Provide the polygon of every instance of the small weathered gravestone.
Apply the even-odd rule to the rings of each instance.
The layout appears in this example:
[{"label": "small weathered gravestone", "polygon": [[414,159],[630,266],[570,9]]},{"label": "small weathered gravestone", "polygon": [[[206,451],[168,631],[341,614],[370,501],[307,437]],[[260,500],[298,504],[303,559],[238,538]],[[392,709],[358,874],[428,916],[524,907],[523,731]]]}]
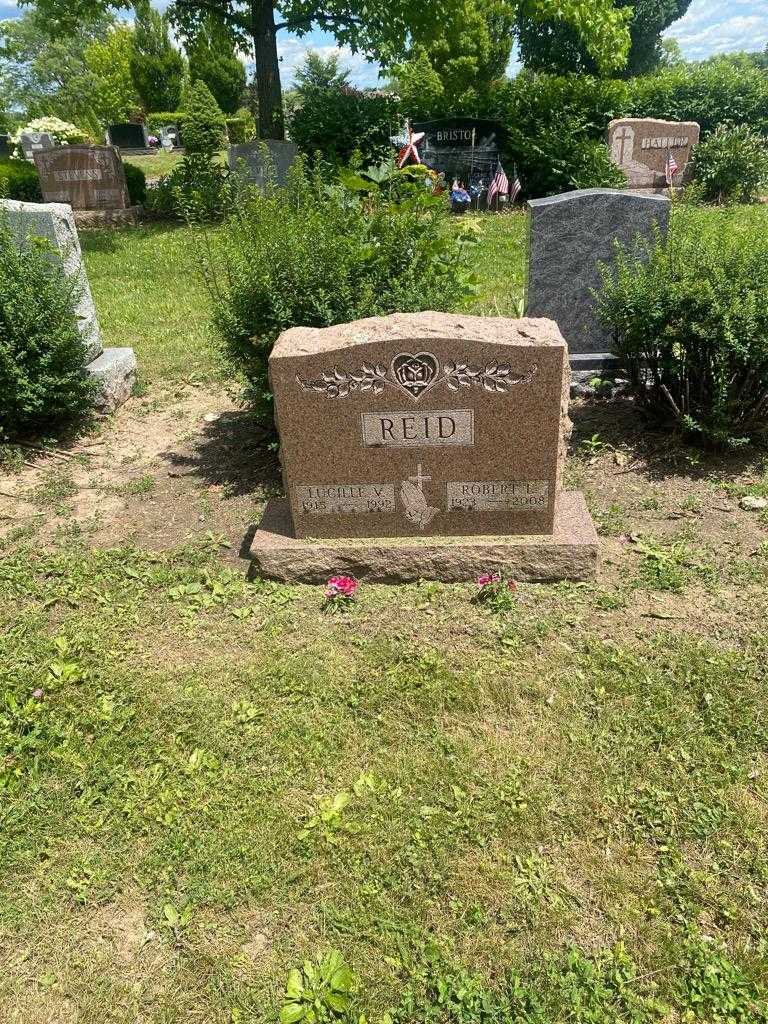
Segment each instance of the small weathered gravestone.
[{"label": "small weathered gravestone", "polygon": [[667,233],[671,206],[668,197],[652,195],[638,195],[622,190],[588,189],[531,201],[526,308],[526,316],[550,318],[557,323],[569,349],[572,370],[589,374],[611,367],[610,332],[598,320],[592,290],[601,287],[600,263],[612,264],[615,257],[615,242],[631,247],[637,237],[651,238],[656,224],[664,237]]},{"label": "small weathered gravestone", "polygon": [[677,169],[672,176],[671,183],[675,186],[686,184],[690,179],[692,149],[699,142],[700,126],[694,122],[679,122],[642,118],[627,118],[611,121],[608,128],[608,143],[613,161],[625,173],[629,188],[646,189],[662,189],[668,187],[667,171],[670,155]]},{"label": "small weathered gravestone", "polygon": [[144,150],[149,148],[148,134],[145,125],[132,123],[121,123],[108,126],[107,132],[107,141],[109,145],[128,150]]},{"label": "small weathered gravestone", "polygon": [[372,580],[433,578],[458,581],[489,568],[505,568],[520,579],[588,578],[594,575],[597,555],[595,532],[581,495],[561,492],[568,419],[569,374],[567,348],[555,324],[545,320],[508,320],[426,313],[373,318],[326,329],[294,328],[277,340],[269,361],[287,500],[270,502],[250,552],[260,572],[273,578],[318,580],[341,568]]},{"label": "small weathered gravestone", "polygon": [[174,124],[160,126],[158,134],[162,148],[167,151],[171,151],[175,148],[181,146],[180,132],[178,126]]},{"label": "small weathered gravestone", "polygon": [[124,170],[118,151],[112,146],[77,145],[35,154],[35,160],[45,201],[55,203],[67,203],[77,210],[128,209],[129,199]]},{"label": "small weathered gravestone", "polygon": [[136,373],[136,358],[131,348],[104,348],[96,311],[84,265],[77,231],[72,210],[68,205],[51,203],[40,204],[9,200],[0,200],[0,213],[7,217],[10,228],[19,245],[27,244],[29,238],[43,238],[49,243],[51,260],[59,263],[72,283],[77,296],[75,312],[83,341],[85,370],[97,383],[95,402],[99,410],[111,412],[126,400],[131,393]]},{"label": "small weathered gravestone", "polygon": [[228,165],[231,171],[241,170],[247,179],[262,188],[265,184],[265,150],[267,154],[267,162],[270,166],[270,174],[278,185],[285,185],[290,170],[298,156],[298,148],[293,142],[277,140],[259,140],[259,141],[230,146],[228,150]]},{"label": "small weathered gravestone", "polygon": [[43,132],[23,132],[20,137],[20,143],[25,160],[33,160],[36,153],[51,150],[56,147],[56,142],[50,134]]}]

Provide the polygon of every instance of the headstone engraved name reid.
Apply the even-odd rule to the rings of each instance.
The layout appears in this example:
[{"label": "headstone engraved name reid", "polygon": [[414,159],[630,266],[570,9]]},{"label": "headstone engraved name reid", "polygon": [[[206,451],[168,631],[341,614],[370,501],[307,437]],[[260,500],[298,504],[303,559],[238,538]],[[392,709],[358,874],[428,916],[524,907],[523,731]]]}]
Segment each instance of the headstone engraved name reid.
[{"label": "headstone engraved name reid", "polygon": [[554,321],[508,320],[426,313],[373,318],[326,329],[295,328],[281,335],[270,357],[270,378],[274,394],[286,499],[271,500],[250,549],[257,573],[276,579],[322,581],[333,571],[346,571],[370,580],[465,580],[488,568],[502,568],[520,580],[585,579],[595,576],[598,541],[582,495],[561,492],[561,479],[568,431],[569,366],[567,348]]}]

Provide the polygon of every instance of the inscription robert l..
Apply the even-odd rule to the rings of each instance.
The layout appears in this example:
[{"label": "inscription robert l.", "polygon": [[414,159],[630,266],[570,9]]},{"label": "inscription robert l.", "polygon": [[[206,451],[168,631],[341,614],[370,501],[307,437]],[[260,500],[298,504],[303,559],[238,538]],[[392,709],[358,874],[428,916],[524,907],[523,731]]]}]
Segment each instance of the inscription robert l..
[{"label": "inscription robert l.", "polygon": [[464,446],[474,446],[474,411],[465,409],[415,413],[408,411],[397,412],[361,413],[363,445],[367,447],[429,447],[459,445]]},{"label": "inscription robert l.", "polygon": [[547,481],[477,481],[473,482],[451,482],[447,483],[448,512],[541,512],[547,508],[549,499],[549,486]]},{"label": "inscription robert l.", "polygon": [[303,513],[310,515],[352,515],[368,513],[388,513],[396,511],[394,484],[328,484],[326,485],[306,485],[295,488],[295,494]]}]

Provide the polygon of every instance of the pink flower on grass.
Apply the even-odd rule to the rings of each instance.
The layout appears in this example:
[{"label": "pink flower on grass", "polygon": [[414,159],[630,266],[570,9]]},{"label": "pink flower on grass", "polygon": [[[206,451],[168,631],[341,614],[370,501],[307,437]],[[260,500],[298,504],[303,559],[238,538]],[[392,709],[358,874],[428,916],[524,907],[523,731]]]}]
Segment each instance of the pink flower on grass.
[{"label": "pink flower on grass", "polygon": [[43,698],[45,692],[39,688],[34,690],[31,694],[32,698],[39,700]]},{"label": "pink flower on grass", "polygon": [[359,586],[359,582],[354,577],[348,576],[332,576],[327,580],[325,596],[327,600],[331,600],[339,598],[353,599]]},{"label": "pink flower on grass", "polygon": [[501,576],[496,573],[486,572],[477,577],[476,584],[481,589],[484,587],[501,582]]}]

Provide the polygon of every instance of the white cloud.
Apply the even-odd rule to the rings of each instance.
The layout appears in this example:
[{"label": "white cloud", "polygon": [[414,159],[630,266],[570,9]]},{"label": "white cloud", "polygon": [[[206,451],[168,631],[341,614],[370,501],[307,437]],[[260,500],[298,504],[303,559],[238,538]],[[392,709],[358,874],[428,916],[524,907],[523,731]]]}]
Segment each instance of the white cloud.
[{"label": "white cloud", "polygon": [[349,72],[352,84],[359,86],[374,86],[378,83],[379,69],[377,64],[367,61],[363,55],[354,53],[347,47],[339,47],[334,44],[322,44],[314,43],[309,36],[300,38],[288,35],[278,36],[278,53],[280,60],[281,79],[284,87],[289,88],[293,82],[296,70],[302,65],[306,58],[307,52],[311,50],[326,58],[334,53],[339,55],[341,68]]},{"label": "white cloud", "polygon": [[685,17],[671,26],[666,35],[677,40],[686,58],[696,60],[705,58],[714,54],[739,50],[756,51],[763,50],[768,43],[768,11],[765,0],[694,0]]}]

